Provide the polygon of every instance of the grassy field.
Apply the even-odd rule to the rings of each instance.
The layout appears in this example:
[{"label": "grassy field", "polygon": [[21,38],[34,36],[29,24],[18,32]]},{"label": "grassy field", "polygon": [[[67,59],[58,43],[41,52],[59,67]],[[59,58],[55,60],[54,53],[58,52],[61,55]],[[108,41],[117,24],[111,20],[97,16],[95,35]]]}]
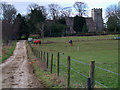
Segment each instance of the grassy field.
[{"label": "grassy field", "polygon": [[[37,45],[32,45],[36,50],[41,51],[49,52],[49,57],[52,53],[54,54],[53,65],[54,63],[53,68],[54,66],[53,72],[56,73],[57,67],[56,69],[57,57],[57,52],[60,52],[60,76],[66,78],[67,68],[66,69],[67,63],[67,56],[70,56],[71,58],[71,77],[70,86],[73,87],[87,87],[87,77],[89,77],[89,64],[91,60],[94,60],[95,62],[95,87],[98,88],[117,88],[118,86],[118,47],[118,40],[110,40],[117,36],[118,35],[108,35],[104,36],[98,36],[80,37],[72,37],[54,38],[47,38],[43,41],[48,42],[57,42],[55,43],[42,44],[41,46]],[[68,43],[68,39],[69,40],[71,39],[73,40],[73,44],[72,48]],[[50,61],[50,56],[49,59]],[[106,40],[107,39],[109,40]],[[50,68],[50,65],[49,66]]]},{"label": "grassy field", "polygon": [[1,62],[5,60],[10,57],[13,53],[14,50],[16,46],[16,42],[17,42],[16,40],[15,42],[10,44],[9,46],[5,45],[2,47],[2,59],[0,59],[0,63]]}]

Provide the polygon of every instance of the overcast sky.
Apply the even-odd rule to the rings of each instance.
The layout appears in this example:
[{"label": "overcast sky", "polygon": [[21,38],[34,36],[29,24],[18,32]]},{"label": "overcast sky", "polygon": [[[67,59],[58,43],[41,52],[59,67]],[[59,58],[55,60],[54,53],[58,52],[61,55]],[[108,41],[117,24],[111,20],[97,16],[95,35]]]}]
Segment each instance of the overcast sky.
[{"label": "overcast sky", "polygon": [[118,3],[120,0],[0,0],[1,1],[3,2],[7,2],[14,5],[18,12],[24,14],[28,12],[28,8],[27,10],[28,5],[32,3],[36,3],[40,5],[46,6],[46,8],[48,4],[54,3],[58,4],[62,7],[72,7],[75,2],[78,1],[87,3],[87,4],[89,8],[88,7],[89,11],[89,16],[91,16],[91,9],[94,8],[102,8],[103,12],[103,19],[105,15],[105,10],[109,5],[114,4],[118,4]]}]

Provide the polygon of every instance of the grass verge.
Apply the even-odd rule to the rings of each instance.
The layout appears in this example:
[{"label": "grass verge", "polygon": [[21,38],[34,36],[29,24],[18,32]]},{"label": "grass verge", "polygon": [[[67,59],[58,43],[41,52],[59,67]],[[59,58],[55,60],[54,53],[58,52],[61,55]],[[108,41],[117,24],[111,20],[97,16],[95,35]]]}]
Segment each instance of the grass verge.
[{"label": "grass verge", "polygon": [[2,59],[0,59],[0,62],[3,62],[4,61],[12,55],[14,51],[16,46],[17,40],[11,45],[9,46],[4,46],[2,49]]},{"label": "grass verge", "polygon": [[40,60],[34,56],[34,55],[31,49],[28,44],[27,42],[26,45],[28,54],[28,58],[30,62],[30,65],[31,63],[33,67],[36,74],[40,79],[42,81],[45,88],[65,88],[66,86],[65,87],[66,83],[65,80],[61,77],[58,78],[56,74],[55,73],[51,74],[48,69],[45,68],[45,64],[42,62],[40,62]]}]

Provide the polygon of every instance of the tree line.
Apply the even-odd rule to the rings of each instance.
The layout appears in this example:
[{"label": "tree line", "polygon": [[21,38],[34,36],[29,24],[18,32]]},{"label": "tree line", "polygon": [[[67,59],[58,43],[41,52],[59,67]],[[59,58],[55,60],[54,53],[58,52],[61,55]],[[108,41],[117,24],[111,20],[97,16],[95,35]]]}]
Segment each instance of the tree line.
[{"label": "tree line", "polygon": [[[48,36],[60,36],[65,34],[66,25],[65,18],[68,17],[73,17],[74,15],[74,23],[76,23],[73,28],[74,28],[75,31],[79,33],[80,32],[87,32],[87,27],[85,23],[85,20],[83,16],[87,15],[88,6],[86,3],[82,2],[75,2],[73,6],[77,13],[75,16],[72,7],[67,7],[61,8],[60,5],[56,4],[53,3],[48,5],[48,8],[44,7],[46,6],[41,6],[37,4],[34,3],[29,5],[28,7],[29,11],[29,13],[24,16],[19,13],[17,15],[17,11],[14,6],[6,3],[2,3],[1,7],[2,11],[1,16],[2,23],[3,37],[4,41],[6,41],[10,39],[19,39],[23,37],[26,38],[28,38],[30,34],[37,33],[39,33],[41,37]],[[106,26],[106,31],[113,32],[119,32],[120,30],[120,7],[119,9],[118,5],[111,5],[106,8],[106,17],[107,21]],[[49,21],[47,24],[47,20]],[[81,23],[78,23],[79,22]]]}]

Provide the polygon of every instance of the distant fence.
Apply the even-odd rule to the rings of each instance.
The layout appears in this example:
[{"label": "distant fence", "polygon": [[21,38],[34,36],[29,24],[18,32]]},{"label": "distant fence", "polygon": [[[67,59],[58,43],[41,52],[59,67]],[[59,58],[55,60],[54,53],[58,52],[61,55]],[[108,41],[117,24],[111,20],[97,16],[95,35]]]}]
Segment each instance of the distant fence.
[{"label": "distant fence", "polygon": [[[39,51],[32,47],[30,43],[28,41],[28,44],[32,51],[34,55],[38,58],[43,62],[46,64],[46,69],[47,67],[50,71],[52,75],[53,72],[57,74],[58,78],[60,75],[65,77],[66,79],[66,84],[68,89],[71,85],[71,81],[75,83],[78,88],[94,88],[95,83],[99,84],[100,85],[105,88],[109,88],[108,87],[99,82],[95,80],[94,75],[95,67],[100,69],[103,70],[104,70],[111,73],[116,74],[120,76],[120,74],[113,72],[109,70],[104,69],[97,66],[95,66],[95,61],[90,61],[90,64],[80,61],[73,59],[69,56],[65,56],[64,54],[59,52],[55,55],[53,53],[49,54],[48,52],[40,51]],[[71,65],[73,64],[69,62],[74,61],[75,61],[75,62],[83,64],[88,66],[89,64],[89,75],[87,75],[87,76],[80,72],[74,69],[75,68]],[[78,80],[76,80],[80,77],[84,77],[85,78],[84,80],[86,81],[84,81],[86,85],[84,85],[78,82]],[[60,56],[64,58],[66,58],[66,61],[65,62],[61,62],[60,57]],[[74,73],[77,73],[77,76],[74,76]],[[56,57],[56,59],[53,58]]]}]

